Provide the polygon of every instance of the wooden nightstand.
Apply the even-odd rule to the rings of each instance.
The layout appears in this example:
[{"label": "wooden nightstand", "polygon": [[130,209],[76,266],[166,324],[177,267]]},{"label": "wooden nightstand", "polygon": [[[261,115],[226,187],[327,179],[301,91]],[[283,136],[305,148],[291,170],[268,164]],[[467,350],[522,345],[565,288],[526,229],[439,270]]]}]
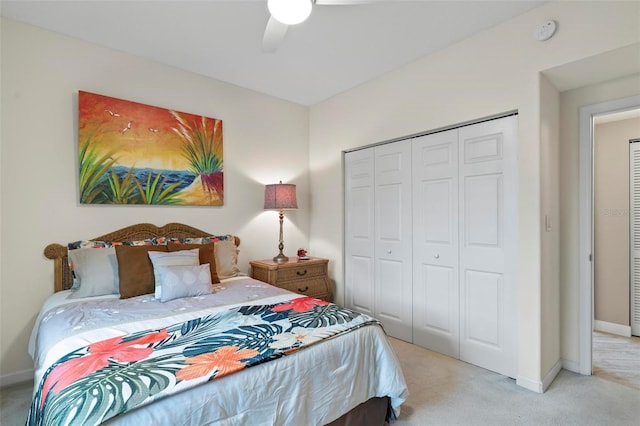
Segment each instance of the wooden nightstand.
[{"label": "wooden nightstand", "polygon": [[328,275],[328,260],[320,258],[311,258],[308,260],[300,260],[296,257],[291,257],[288,262],[279,264],[270,259],[250,261],[251,269],[251,277],[275,286],[297,293],[327,301],[331,300],[331,282]]}]

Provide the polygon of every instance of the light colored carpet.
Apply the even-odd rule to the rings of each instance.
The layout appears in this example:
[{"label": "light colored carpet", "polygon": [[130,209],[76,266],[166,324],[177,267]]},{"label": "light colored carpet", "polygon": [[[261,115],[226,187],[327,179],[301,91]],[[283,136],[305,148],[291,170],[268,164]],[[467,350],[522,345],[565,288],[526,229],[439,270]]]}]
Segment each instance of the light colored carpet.
[{"label": "light colored carpet", "polygon": [[33,382],[28,382],[0,388],[0,425],[5,426],[24,426],[30,407],[33,389]]},{"label": "light colored carpet", "polygon": [[637,425],[640,418],[640,391],[593,376],[584,376],[562,370],[545,394],[538,394],[517,386],[513,380],[489,371],[393,338],[392,343],[400,360],[410,393],[409,398],[403,406],[399,421],[393,426],[425,425]]},{"label": "light colored carpet", "polygon": [[[514,380],[396,339],[390,339],[401,363],[411,395],[403,406],[399,420],[391,426],[450,425],[474,426],[479,425],[578,425],[583,426],[594,425],[621,426],[638,424],[640,417],[640,391],[596,376],[584,376],[562,370],[545,394],[538,394],[517,386]],[[32,383],[28,383],[0,389],[0,425],[5,426],[24,425],[31,397]]]}]

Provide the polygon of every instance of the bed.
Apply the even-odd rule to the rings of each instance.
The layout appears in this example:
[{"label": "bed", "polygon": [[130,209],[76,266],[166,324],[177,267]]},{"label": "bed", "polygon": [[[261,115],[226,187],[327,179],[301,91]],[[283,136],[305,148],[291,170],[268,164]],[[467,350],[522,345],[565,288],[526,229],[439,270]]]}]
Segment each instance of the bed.
[{"label": "bed", "polygon": [[29,350],[34,360],[35,380],[33,400],[27,425],[79,424],[156,425],[324,425],[381,425],[396,418],[408,392],[400,366],[380,323],[372,318],[323,301],[288,292],[241,274],[237,265],[239,238],[231,235],[216,235],[182,224],[174,223],[159,227],[149,224],[137,224],[88,240],[46,246],[45,256],[54,261],[54,294],[44,303],[32,332]]}]

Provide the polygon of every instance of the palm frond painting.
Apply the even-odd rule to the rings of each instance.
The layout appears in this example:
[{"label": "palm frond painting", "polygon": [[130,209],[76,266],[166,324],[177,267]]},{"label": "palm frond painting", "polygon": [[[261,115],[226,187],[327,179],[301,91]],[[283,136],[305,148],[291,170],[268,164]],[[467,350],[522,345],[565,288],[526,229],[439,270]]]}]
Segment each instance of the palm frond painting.
[{"label": "palm frond painting", "polygon": [[80,91],[79,96],[79,145],[78,154],[80,202],[84,204],[133,204],[221,206],[224,200],[223,157],[223,131],[222,120],[201,116]]}]

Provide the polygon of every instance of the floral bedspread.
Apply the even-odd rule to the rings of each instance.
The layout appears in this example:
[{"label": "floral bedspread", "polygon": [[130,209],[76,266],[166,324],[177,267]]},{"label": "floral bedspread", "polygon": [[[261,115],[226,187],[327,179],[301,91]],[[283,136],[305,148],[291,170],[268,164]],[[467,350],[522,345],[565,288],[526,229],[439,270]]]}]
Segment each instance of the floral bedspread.
[{"label": "floral bedspread", "polygon": [[154,330],[139,332],[98,342],[76,349],[61,358],[47,369],[35,394],[27,421],[27,425],[89,425],[98,424],[132,409],[208,381],[214,380],[252,366],[278,358],[320,341],[369,324],[379,324],[374,318],[317,299],[302,297],[276,304],[243,306]]}]

